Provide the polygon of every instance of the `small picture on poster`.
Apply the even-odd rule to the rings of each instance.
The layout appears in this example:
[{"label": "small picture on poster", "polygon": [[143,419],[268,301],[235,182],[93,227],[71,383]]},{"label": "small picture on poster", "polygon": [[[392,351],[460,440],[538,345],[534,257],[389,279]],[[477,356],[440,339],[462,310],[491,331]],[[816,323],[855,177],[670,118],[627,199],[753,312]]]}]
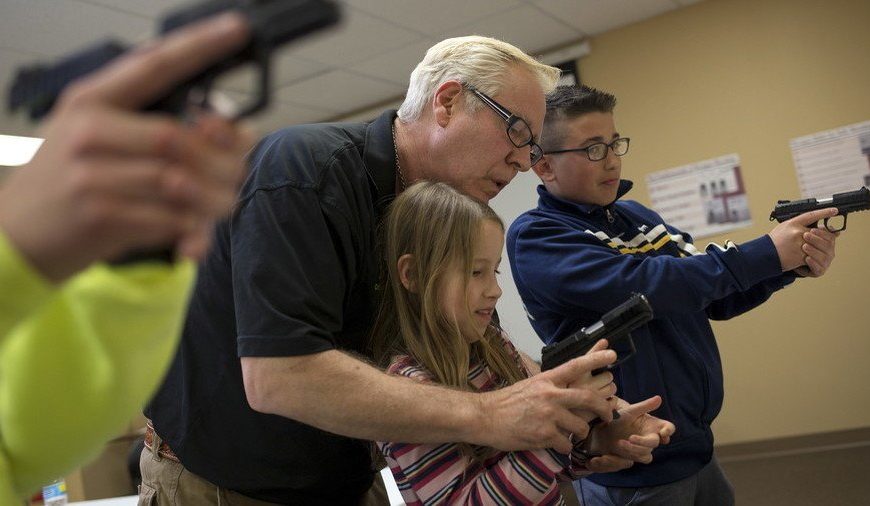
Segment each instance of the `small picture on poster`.
[{"label": "small picture on poster", "polygon": [[656,172],[647,176],[647,183],[651,197],[652,207],[666,222],[692,235],[696,238],[714,235],[727,231],[752,225],[748,201],[741,172],[739,156],[735,153],[724,156]]}]

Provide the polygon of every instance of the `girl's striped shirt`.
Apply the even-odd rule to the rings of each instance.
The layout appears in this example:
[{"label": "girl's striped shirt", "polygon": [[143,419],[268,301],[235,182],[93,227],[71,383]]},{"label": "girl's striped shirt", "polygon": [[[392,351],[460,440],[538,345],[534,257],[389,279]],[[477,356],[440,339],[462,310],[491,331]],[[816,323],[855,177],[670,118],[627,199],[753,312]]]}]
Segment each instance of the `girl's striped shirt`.
[{"label": "girl's striped shirt", "polygon": [[[379,442],[378,447],[385,457],[407,506],[428,505],[560,505],[564,504],[557,482],[570,480],[589,474],[583,465],[581,454],[564,455],[552,449],[508,452],[498,452],[481,463],[477,463],[462,454],[455,443],[433,444],[410,444],[391,442]],[[388,372],[423,382],[434,382],[433,376],[408,355],[394,357]],[[479,364],[469,371],[469,383],[479,391],[490,391],[501,387],[501,383],[486,366]],[[505,339],[506,344],[521,364],[515,348]]]}]

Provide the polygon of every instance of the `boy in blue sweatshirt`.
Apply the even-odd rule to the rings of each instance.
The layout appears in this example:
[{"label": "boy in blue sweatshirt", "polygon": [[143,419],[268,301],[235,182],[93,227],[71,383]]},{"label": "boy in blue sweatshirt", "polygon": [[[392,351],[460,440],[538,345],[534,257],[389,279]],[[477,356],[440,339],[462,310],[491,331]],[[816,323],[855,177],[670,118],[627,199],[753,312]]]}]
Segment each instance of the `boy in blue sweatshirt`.
[{"label": "boy in blue sweatshirt", "polygon": [[632,182],[621,179],[621,156],[627,153],[630,140],[617,132],[613,115],[615,96],[589,87],[562,86],[548,96],[542,146],[546,155],[533,169],[541,179],[538,206],[520,216],[508,229],[507,246],[512,272],[533,328],[546,344],[558,341],[579,328],[587,325],[637,292],[647,295],[656,318],[633,334],[638,353],[614,371],[620,395],[630,403],[661,394],[665,401],[657,416],[674,422],[678,430],[669,445],[658,448],[652,464],[636,466],[617,473],[593,475],[574,484],[584,504],[731,505],[734,501],[733,489],[713,457],[713,436],[710,427],[723,402],[723,382],[720,358],[709,319],[728,319],[750,310],[799,277],[818,277],[825,273],[834,257],[836,234],[807,226],[837,212],[832,208],[806,214],[776,226],[770,233],[742,244],[710,245],[705,252],[695,248],[691,236],[665,223],[659,215],[635,201],[619,200],[632,188]]}]

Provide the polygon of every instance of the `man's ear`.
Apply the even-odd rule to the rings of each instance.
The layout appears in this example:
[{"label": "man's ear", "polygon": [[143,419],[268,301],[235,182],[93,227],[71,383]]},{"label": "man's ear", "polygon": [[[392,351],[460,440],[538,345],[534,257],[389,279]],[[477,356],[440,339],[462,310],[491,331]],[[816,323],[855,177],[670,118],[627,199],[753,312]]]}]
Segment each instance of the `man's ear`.
[{"label": "man's ear", "polygon": [[455,112],[455,107],[461,99],[462,85],[459,81],[451,80],[443,83],[436,89],[433,95],[433,115],[439,126],[444,127],[448,124]]},{"label": "man's ear", "polygon": [[397,269],[400,282],[406,289],[412,293],[416,293],[417,289],[416,283],[414,279],[415,275],[415,264],[413,255],[409,254],[404,254],[399,259],[397,263]]},{"label": "man's ear", "polygon": [[551,182],[555,180],[555,174],[552,166],[549,162],[550,158],[549,155],[544,155],[539,162],[532,167],[532,169],[538,176],[543,182]]}]

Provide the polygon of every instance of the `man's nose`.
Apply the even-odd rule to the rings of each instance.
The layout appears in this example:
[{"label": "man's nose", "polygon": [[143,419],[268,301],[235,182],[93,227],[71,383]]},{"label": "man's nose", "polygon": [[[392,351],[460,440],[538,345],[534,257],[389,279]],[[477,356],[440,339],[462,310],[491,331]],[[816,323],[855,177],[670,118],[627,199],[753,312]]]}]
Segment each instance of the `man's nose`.
[{"label": "man's nose", "polygon": [[531,167],[531,146],[527,145],[522,147],[513,147],[508,157],[507,162],[518,172],[527,172]]}]

